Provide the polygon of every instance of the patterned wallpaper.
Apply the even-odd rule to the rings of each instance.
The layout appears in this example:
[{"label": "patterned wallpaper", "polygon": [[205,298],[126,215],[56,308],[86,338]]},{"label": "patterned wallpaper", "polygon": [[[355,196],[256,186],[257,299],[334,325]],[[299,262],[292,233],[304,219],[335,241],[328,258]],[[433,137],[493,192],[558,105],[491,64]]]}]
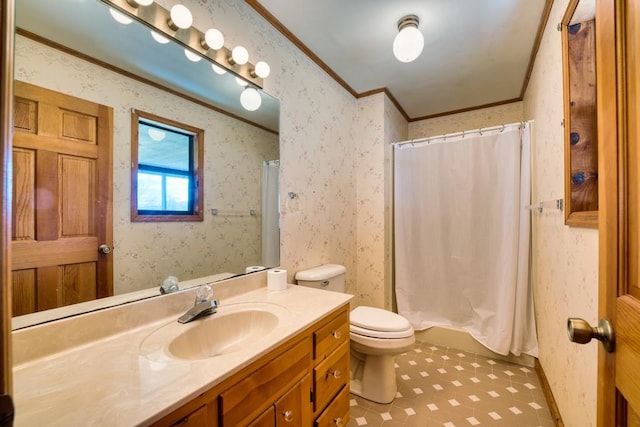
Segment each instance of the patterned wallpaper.
[{"label": "patterned wallpaper", "polygon": [[484,127],[488,127],[517,122],[523,120],[523,102],[515,102],[508,104],[477,110],[445,116],[409,123],[409,139],[414,139],[476,129]]},{"label": "patterned wallpaper", "polygon": [[[271,66],[271,74],[265,81],[265,90],[280,99],[281,199],[281,267],[288,270],[288,277],[291,282],[296,271],[327,263],[344,264],[347,269],[347,290],[353,292],[356,286],[357,233],[356,214],[357,209],[355,128],[357,113],[357,101],[242,0],[186,0],[182,2],[193,11],[195,26],[199,28],[217,27],[224,33],[227,46],[243,45],[249,50],[251,62],[265,59]],[[160,0],[160,4],[166,6],[176,3],[168,0]],[[295,198],[288,198],[288,192],[295,193]]]},{"label": "patterned wallpaper", "polygon": [[[122,76],[22,37],[18,37],[16,45],[16,79],[114,107],[114,159],[113,206],[114,230],[114,287],[117,294],[159,285],[166,276],[172,274],[183,280],[224,272],[243,272],[246,266],[259,264],[261,257],[261,233],[259,216],[213,216],[210,212],[212,208],[229,211],[261,210],[261,186],[262,160],[278,158],[278,136]],[[176,223],[130,223],[130,113],[131,107],[205,129],[204,201],[205,217],[204,222]]]},{"label": "patterned wallpaper", "polygon": [[[547,377],[565,425],[570,426],[595,426],[597,395],[597,344],[579,345],[569,342],[566,332],[566,318],[581,317],[593,324],[597,324],[598,290],[598,230],[564,226],[563,212],[551,211],[533,214],[533,237],[532,241],[534,293],[539,344],[539,359]],[[562,82],[561,35],[556,29],[569,2],[562,0],[554,2],[524,101],[525,119],[533,119],[532,136],[532,161],[533,165],[532,198],[533,202],[564,198],[564,172]]]}]

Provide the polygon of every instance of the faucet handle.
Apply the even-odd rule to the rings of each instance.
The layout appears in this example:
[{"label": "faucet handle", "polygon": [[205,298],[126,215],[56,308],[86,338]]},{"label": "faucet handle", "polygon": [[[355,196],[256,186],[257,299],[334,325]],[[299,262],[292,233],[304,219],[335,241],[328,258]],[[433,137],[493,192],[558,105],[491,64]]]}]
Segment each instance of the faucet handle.
[{"label": "faucet handle", "polygon": [[195,304],[206,302],[208,301],[213,294],[213,290],[211,286],[207,284],[206,285],[202,285],[197,289],[196,294],[196,299]]}]

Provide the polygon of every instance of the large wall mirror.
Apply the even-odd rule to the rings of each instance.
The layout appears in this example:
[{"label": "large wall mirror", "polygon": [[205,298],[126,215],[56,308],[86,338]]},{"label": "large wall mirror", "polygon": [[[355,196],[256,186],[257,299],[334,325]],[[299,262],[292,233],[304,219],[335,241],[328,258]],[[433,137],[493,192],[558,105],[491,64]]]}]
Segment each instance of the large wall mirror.
[{"label": "large wall mirror", "polygon": [[[73,305],[80,312],[159,294],[160,285],[167,276],[174,276],[187,287],[191,280],[206,277],[211,282],[279,265],[278,175],[279,163],[279,101],[260,90],[262,104],[257,111],[247,111],[240,104],[242,89],[232,71],[221,75],[213,71],[213,61],[203,56],[196,63],[186,57],[184,46],[174,40],[161,43],[153,38],[149,27],[133,18],[129,24],[117,23],[105,2],[97,0],[19,0],[16,4],[15,80],[108,107],[112,110],[112,242],[104,242],[111,248],[103,248],[113,265],[113,296]],[[203,220],[196,222],[132,222],[130,216],[131,186],[131,116],[135,109],[190,125],[204,130]],[[14,329],[68,314],[69,306],[24,315],[14,319]],[[27,295],[30,288],[39,287],[37,272],[14,281],[14,295]]]}]

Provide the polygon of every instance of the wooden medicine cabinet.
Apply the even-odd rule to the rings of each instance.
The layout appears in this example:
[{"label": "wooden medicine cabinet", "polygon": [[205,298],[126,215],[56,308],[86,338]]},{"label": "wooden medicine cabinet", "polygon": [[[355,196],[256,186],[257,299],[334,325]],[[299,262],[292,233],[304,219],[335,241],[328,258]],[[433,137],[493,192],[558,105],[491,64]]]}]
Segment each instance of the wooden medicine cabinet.
[{"label": "wooden medicine cabinet", "polygon": [[596,76],[595,9],[595,0],[571,0],[559,28],[562,32],[563,62],[565,175],[565,224],[571,226],[598,228],[598,165]]}]

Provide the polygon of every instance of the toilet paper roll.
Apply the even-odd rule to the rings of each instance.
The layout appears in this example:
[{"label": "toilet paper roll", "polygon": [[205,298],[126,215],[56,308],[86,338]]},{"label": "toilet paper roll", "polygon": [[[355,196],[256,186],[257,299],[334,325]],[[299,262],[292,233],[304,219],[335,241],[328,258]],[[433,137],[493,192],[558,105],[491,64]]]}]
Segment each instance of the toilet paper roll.
[{"label": "toilet paper roll", "polygon": [[249,266],[245,268],[245,273],[249,273],[266,269],[266,267],[262,266]]},{"label": "toilet paper roll", "polygon": [[280,269],[276,269],[267,271],[267,286],[268,290],[273,291],[281,291],[287,289],[287,271]]}]

